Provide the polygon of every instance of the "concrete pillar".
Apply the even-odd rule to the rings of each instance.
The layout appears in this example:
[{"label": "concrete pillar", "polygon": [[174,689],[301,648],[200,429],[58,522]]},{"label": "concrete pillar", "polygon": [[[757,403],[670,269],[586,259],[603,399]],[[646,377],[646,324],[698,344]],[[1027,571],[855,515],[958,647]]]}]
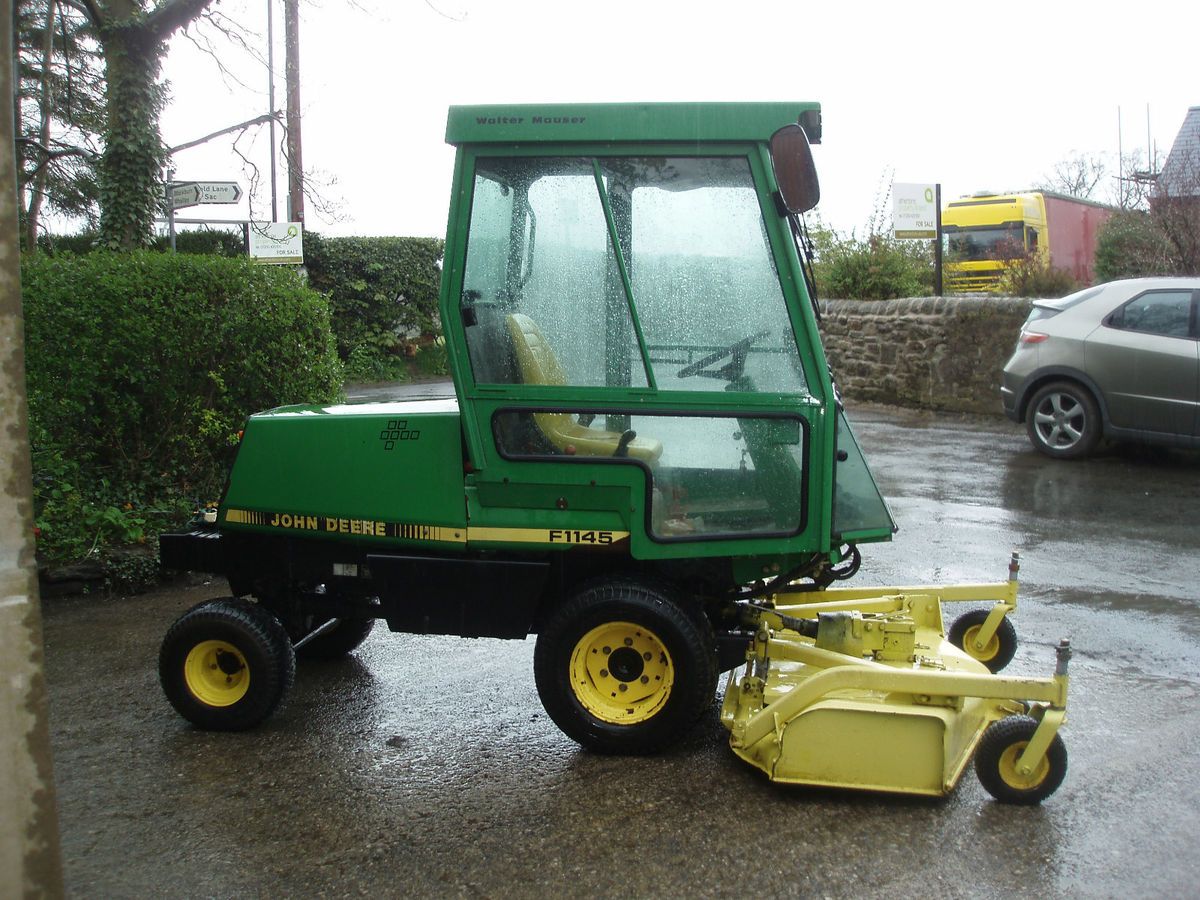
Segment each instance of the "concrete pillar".
[{"label": "concrete pillar", "polygon": [[14,145],[12,30],[12,0],[0,0],[0,874],[0,896],[55,897],[63,894],[56,805],[49,740],[40,611],[34,557],[31,474],[27,424]]}]

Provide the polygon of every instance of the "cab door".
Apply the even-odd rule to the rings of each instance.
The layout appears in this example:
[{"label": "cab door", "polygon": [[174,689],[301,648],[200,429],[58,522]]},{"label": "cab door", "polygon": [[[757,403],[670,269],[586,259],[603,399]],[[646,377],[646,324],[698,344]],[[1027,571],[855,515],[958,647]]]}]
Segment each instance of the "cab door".
[{"label": "cab door", "polygon": [[755,552],[756,548],[812,550],[829,544],[823,467],[811,465],[827,439],[823,400],[809,385],[820,385],[820,361],[797,344],[796,329],[809,327],[781,279],[775,256],[786,231],[770,223],[764,166],[752,146],[721,146],[697,157],[695,147],[662,149],[655,154],[573,146],[559,153],[481,152],[468,157],[473,193],[459,316],[471,367],[460,375],[465,421],[479,454],[467,486],[472,536],[564,543],[622,543],[641,558],[697,555],[686,547],[704,541],[707,555]]}]

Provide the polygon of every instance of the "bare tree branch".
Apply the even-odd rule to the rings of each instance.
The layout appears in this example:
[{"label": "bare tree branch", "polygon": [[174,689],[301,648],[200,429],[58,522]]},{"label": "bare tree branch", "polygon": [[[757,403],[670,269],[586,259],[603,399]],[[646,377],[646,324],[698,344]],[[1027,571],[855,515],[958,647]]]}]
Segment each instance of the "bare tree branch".
[{"label": "bare tree branch", "polygon": [[[163,42],[179,29],[187,25],[200,15],[213,0],[166,0],[145,18],[143,26],[150,37]],[[83,0],[90,3],[94,0]]]},{"label": "bare tree branch", "polygon": [[1090,199],[1097,186],[1103,179],[1107,171],[1107,166],[1101,155],[1076,153],[1071,156],[1056,163],[1048,176],[1044,177],[1039,188],[1061,193],[1080,199]]},{"label": "bare tree branch", "polygon": [[98,29],[102,28],[108,21],[107,17],[102,9],[95,0],[82,0],[78,3],[68,0],[69,5],[85,14],[94,26]]},{"label": "bare tree branch", "polygon": [[38,151],[46,160],[50,160],[74,156],[90,160],[94,160],[97,156],[96,152],[87,148],[63,145],[61,149],[53,150],[34,139],[25,137],[16,137],[15,143],[32,148]]},{"label": "bare tree branch", "polygon": [[239,132],[239,135],[254,126],[268,123],[273,119],[278,122],[282,121],[283,113],[278,110],[273,113],[264,114],[249,120],[219,130],[194,140],[169,148],[169,153],[173,154],[205,143],[217,137],[234,132]]}]

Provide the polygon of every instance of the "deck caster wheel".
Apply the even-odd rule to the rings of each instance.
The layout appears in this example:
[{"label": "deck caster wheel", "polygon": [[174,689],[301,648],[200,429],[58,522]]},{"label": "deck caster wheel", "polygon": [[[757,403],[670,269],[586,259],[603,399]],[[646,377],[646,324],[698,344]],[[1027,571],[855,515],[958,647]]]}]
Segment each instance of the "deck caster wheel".
[{"label": "deck caster wheel", "polygon": [[1055,735],[1043,759],[1033,771],[1027,775],[1019,772],[1017,762],[1039,724],[1033,719],[1025,716],[1012,716],[993,723],[984,733],[975,754],[976,773],[983,787],[998,801],[1011,804],[1036,805],[1056,791],[1064,779],[1067,768],[1067,751],[1060,735]]},{"label": "deck caster wheel", "polygon": [[[296,657],[303,659],[321,659],[326,660],[339,658],[347,655],[363,643],[372,632],[376,619],[361,617],[344,617],[329,631],[315,638],[296,650]],[[318,620],[311,631],[323,624]]]},{"label": "deck caster wheel", "polygon": [[587,586],[555,611],[542,628],[536,644],[534,666],[538,693],[549,716],[564,733],[588,749],[604,753],[645,754],[654,752],[680,739],[712,702],[718,678],[715,639],[707,620],[684,610],[664,589],[629,581],[608,581]]},{"label": "deck caster wheel", "polygon": [[961,615],[954,621],[947,635],[947,640],[984,665],[992,674],[1001,671],[1011,662],[1016,652],[1018,641],[1015,629],[1007,616],[1001,620],[994,635],[981,649],[975,645],[975,639],[989,614],[988,610],[972,610]]},{"label": "deck caster wheel", "polygon": [[204,730],[233,731],[249,729],[266,719],[282,702],[294,679],[295,657],[285,628],[268,610],[248,601],[229,598],[203,602],[182,615],[169,629],[160,648],[159,665],[160,681],[168,700],[183,717]]}]

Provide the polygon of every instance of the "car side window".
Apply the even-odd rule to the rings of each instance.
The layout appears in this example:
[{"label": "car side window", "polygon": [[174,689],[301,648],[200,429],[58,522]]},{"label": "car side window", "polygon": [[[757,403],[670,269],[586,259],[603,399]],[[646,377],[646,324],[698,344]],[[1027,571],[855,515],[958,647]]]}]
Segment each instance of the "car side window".
[{"label": "car side window", "polygon": [[1128,302],[1110,317],[1109,324],[1123,330],[1170,336],[1187,337],[1191,335],[1191,312],[1193,291],[1187,290],[1169,290],[1165,291],[1153,291],[1142,294]]}]

